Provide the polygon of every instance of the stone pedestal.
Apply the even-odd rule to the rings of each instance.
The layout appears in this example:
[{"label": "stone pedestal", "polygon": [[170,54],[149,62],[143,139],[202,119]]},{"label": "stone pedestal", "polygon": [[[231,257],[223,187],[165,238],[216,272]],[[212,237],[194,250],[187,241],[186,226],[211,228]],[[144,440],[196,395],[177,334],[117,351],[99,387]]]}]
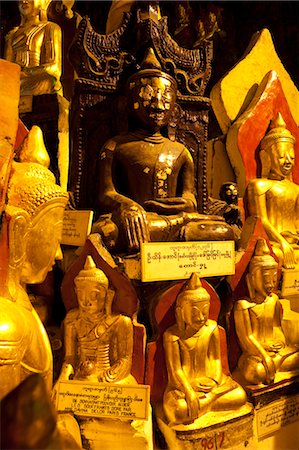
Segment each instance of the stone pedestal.
[{"label": "stone pedestal", "polygon": [[239,411],[212,411],[205,414],[189,425],[180,425],[169,427],[165,421],[164,414],[160,403],[155,410],[158,425],[160,430],[163,434],[168,448],[174,450],[224,449],[239,450],[243,449],[252,450],[256,449],[256,441],[253,435],[253,419],[252,406],[248,404],[244,405]]},{"label": "stone pedestal", "polygon": [[263,385],[259,385],[255,386],[253,385],[245,387],[241,379],[236,375],[236,371],[233,375],[234,379],[238,382],[243,386],[245,390],[249,401],[254,405],[255,409],[268,405],[272,402],[284,399],[295,394],[299,392],[299,375],[298,373],[291,377],[285,380],[286,375],[284,372],[280,372],[276,373],[275,378],[275,383],[269,386]]}]

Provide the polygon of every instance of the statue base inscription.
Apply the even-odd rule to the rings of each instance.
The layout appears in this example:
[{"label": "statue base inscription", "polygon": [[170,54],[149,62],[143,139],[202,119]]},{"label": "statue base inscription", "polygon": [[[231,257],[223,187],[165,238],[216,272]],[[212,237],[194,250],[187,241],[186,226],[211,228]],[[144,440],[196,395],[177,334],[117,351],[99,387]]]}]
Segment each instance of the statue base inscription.
[{"label": "statue base inscription", "polygon": [[144,243],[141,247],[141,273],[143,282],[174,280],[188,279],[194,271],[201,277],[208,277],[234,274],[235,268],[235,260],[234,241],[203,241],[201,242],[176,242],[172,243],[158,242]]},{"label": "statue base inscription", "polygon": [[229,411],[214,412],[216,411],[205,413],[202,418],[197,419],[191,424],[180,425],[169,427],[166,422],[161,406],[159,405],[156,410],[157,423],[165,438],[168,448],[172,450],[206,450],[227,449],[242,450],[240,449],[254,450],[256,447],[253,435],[253,415],[251,405],[245,404],[239,411],[227,412]]},{"label": "statue base inscription", "polygon": [[149,386],[145,385],[123,385],[110,383],[108,384],[98,384],[72,380],[70,381],[60,382],[58,386],[57,405],[57,411],[62,412],[72,412],[76,415],[90,417],[108,417],[133,420],[136,419],[148,420],[148,410],[150,390]]},{"label": "statue base inscription", "polygon": [[150,388],[146,385],[130,385],[91,383],[72,381],[59,382],[57,396],[57,409],[60,415],[72,413],[78,421],[84,450],[96,450],[100,448],[107,450],[152,450],[152,425],[150,400]]},{"label": "statue base inscription", "polygon": [[289,424],[294,422],[299,421],[299,395],[294,395],[275,401],[268,405],[261,408],[256,411],[256,421],[257,435],[258,439],[264,438],[266,436],[278,431],[283,427]]}]

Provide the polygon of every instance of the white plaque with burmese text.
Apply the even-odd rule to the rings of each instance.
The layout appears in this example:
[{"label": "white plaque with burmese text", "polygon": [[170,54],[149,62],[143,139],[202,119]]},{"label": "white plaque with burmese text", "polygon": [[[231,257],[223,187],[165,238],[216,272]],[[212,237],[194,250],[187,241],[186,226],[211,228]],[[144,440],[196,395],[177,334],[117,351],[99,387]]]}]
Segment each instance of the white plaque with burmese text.
[{"label": "white plaque with burmese text", "polygon": [[261,438],[267,435],[277,431],[282,427],[299,420],[299,395],[294,395],[281,400],[276,401],[267,406],[263,407],[256,411],[256,415],[257,431],[258,438]]},{"label": "white plaque with burmese text", "polygon": [[281,294],[282,292],[282,297],[285,297],[299,294],[299,270],[293,269],[283,269],[282,285]]},{"label": "white plaque with burmese text", "polygon": [[62,412],[72,412],[76,415],[91,417],[102,417],[121,418],[133,420],[138,419],[147,420],[148,416],[150,397],[150,386],[146,385],[128,385],[92,383],[87,383],[83,381],[75,381],[63,381],[58,384],[57,403],[57,411]]},{"label": "white plaque with burmese text", "polygon": [[78,211],[76,210],[66,210],[64,214],[63,223],[62,239],[61,243],[65,245],[82,246],[84,245],[87,237],[90,234],[93,216],[93,211],[87,210]]},{"label": "white plaque with burmese text", "polygon": [[201,277],[207,277],[234,274],[235,268],[235,262],[234,241],[203,241],[201,242],[176,242],[170,243],[158,242],[144,243],[141,247],[141,259],[142,281],[146,282],[168,280],[188,279],[194,271]]}]

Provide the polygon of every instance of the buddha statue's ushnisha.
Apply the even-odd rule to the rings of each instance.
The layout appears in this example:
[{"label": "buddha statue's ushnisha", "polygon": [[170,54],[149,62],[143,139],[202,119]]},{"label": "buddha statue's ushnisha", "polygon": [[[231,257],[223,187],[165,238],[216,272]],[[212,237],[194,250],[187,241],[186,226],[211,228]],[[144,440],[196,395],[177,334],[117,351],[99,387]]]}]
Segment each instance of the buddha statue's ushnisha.
[{"label": "buddha statue's ushnisha", "polygon": [[0,323],[0,374],[1,378],[0,393],[0,399],[9,392],[31,373],[40,373],[44,378],[50,391],[52,384],[52,353],[46,332],[26,293],[26,283],[41,283],[53,266],[55,259],[62,257],[59,243],[61,238],[63,214],[69,196],[55,182],[54,176],[45,166],[32,162],[13,162],[7,193],[7,199],[2,216],[0,242],[0,304],[1,308]]},{"label": "buddha statue's ushnisha", "polygon": [[299,186],[292,181],[292,172],[294,167],[295,155],[294,149],[295,139],[287,129],[284,121],[280,113],[272,124],[270,131],[266,135],[261,142],[261,146],[260,157],[262,165],[262,177],[251,181],[247,187],[249,215],[260,217],[265,230],[269,237],[270,241],[273,246],[273,250],[285,268],[294,268],[299,259]]},{"label": "buddha statue's ushnisha", "polygon": [[203,288],[197,275],[193,274],[178,296],[176,302],[176,324],[169,328],[164,335],[164,345],[168,377],[168,384],[164,394],[163,403],[164,412],[170,425],[185,424],[191,423],[204,414],[210,411],[226,411],[239,410],[246,402],[246,393],[230,376],[223,374],[220,351],[220,339],[217,323],[209,318],[210,297],[207,291]]},{"label": "buddha statue's ushnisha", "polygon": [[281,379],[288,379],[295,373],[299,373],[299,351],[297,346],[288,345],[281,325],[282,321],[282,308],[278,296],[273,292],[277,283],[277,272],[278,264],[271,255],[265,240],[261,239],[257,242],[254,256],[251,260],[247,280],[250,298],[237,300],[234,309],[234,318],[238,339],[243,353],[239,359],[237,369],[233,375],[245,384],[249,385],[270,384]]},{"label": "buddha statue's ushnisha", "polygon": [[136,380],[131,374],[133,347],[133,326],[131,318],[118,314],[114,314],[111,310],[112,299],[108,292],[108,280],[103,271],[97,268],[92,258],[88,256],[84,266],[75,279],[75,284],[79,307],[69,311],[64,321],[65,335],[65,358],[58,381],[68,380],[73,373],[74,379],[94,382],[136,384]]},{"label": "buddha statue's ushnisha", "polygon": [[5,59],[18,64],[21,68],[20,86],[21,96],[28,95],[36,95],[57,93],[62,94],[62,90],[60,81],[61,71],[61,50],[62,40],[60,27],[56,24],[48,21],[46,12],[51,0],[20,0],[18,3],[21,16],[21,24],[17,27],[11,30],[6,37]]},{"label": "buddha statue's ushnisha", "polygon": [[110,250],[135,252],[139,250],[141,243],[151,241],[203,240],[232,238],[233,234],[229,226],[220,218],[198,214],[195,193],[194,164],[192,156],[185,146],[176,141],[172,141],[162,135],[161,130],[170,122],[175,104],[177,87],[176,82],[169,74],[163,72],[153,50],[149,49],[139,71],[128,79],[128,94],[131,130],[128,134],[114,137],[107,142],[100,151],[98,164],[99,168],[98,175],[99,184],[98,191],[98,210],[100,214],[109,213],[109,217],[101,215],[93,230],[99,231]]}]

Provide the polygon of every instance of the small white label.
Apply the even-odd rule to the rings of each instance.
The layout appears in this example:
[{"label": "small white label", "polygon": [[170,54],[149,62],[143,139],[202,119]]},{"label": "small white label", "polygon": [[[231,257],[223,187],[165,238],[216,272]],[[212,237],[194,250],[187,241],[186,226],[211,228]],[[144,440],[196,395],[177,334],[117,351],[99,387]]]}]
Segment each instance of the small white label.
[{"label": "small white label", "polygon": [[154,243],[144,243],[141,247],[141,257],[142,281],[146,282],[153,281],[188,279],[194,271],[201,277],[228,275],[234,274],[235,270],[235,262],[234,241],[205,241],[203,242],[182,242],[166,243],[162,242]]},{"label": "small white label", "polygon": [[80,246],[84,246],[87,236],[90,234],[93,216],[93,211],[85,210],[87,211],[66,210],[64,214],[63,224],[62,239],[61,243],[67,245]]},{"label": "small white label", "polygon": [[277,431],[281,428],[291,423],[299,420],[299,395],[291,396],[282,400],[275,401],[268,406],[263,407],[256,411],[257,431],[258,438],[261,438],[267,435]]},{"label": "small white label", "polygon": [[297,269],[283,269],[282,283],[282,287],[281,294],[282,292],[282,297],[285,297],[294,295],[299,294],[299,270]]},{"label": "small white label", "polygon": [[150,386],[146,385],[128,385],[93,383],[87,383],[83,381],[64,381],[59,383],[58,387],[57,404],[57,411],[62,412],[70,411],[77,415],[89,417],[106,417],[130,419],[131,420],[140,419],[147,420],[148,416],[150,396]]}]

